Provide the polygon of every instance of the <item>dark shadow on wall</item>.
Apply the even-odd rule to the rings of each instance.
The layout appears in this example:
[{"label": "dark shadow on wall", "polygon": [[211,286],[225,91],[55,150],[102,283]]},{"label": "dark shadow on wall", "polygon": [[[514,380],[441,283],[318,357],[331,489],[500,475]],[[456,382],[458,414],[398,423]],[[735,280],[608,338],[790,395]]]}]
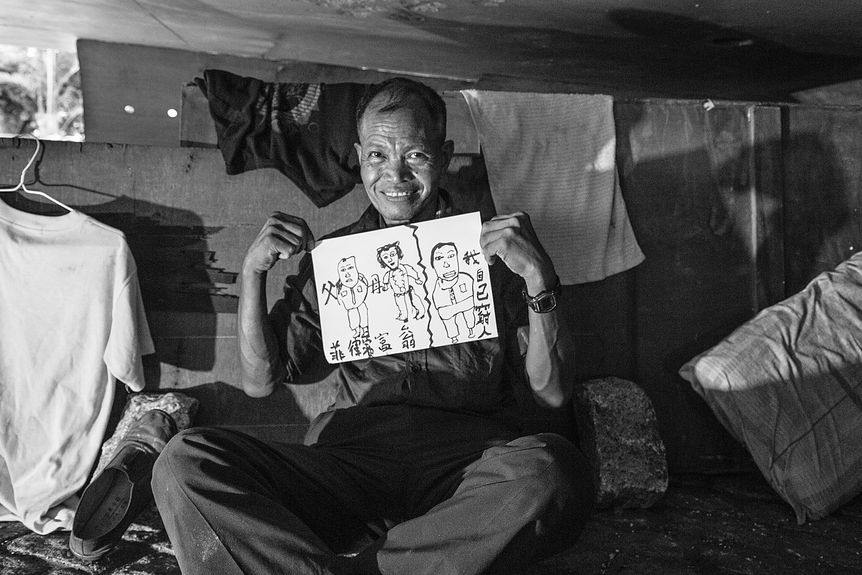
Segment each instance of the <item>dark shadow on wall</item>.
[{"label": "dark shadow on wall", "polygon": [[[217,333],[217,313],[236,313],[236,298],[222,293],[226,285],[235,282],[237,274],[214,268],[214,256],[207,248],[207,238],[220,228],[205,228],[198,216],[188,211],[122,196],[101,204],[71,205],[76,209],[124,233],[138,269],[138,278],[149,327],[155,346],[155,354],[143,356],[148,390],[160,388],[162,363],[190,371],[210,371],[215,363],[215,344]],[[15,208],[32,213],[54,214],[62,209],[17,193],[4,195],[4,199]],[[29,187],[41,190],[62,200],[64,188],[84,189],[70,184],[53,184],[34,182]]]},{"label": "dark shadow on wall", "polygon": [[236,313],[235,297],[223,294],[226,285],[236,282],[237,273],[214,267],[215,255],[208,248],[207,239],[222,228],[203,226],[199,216],[187,211],[124,197],[107,203],[82,208],[88,215],[124,232],[137,264],[142,295],[156,349],[155,358],[147,358],[148,384],[160,382],[159,362],[187,370],[204,372],[213,369],[215,361],[218,313]]},{"label": "dark shadow on wall", "polygon": [[[46,156],[46,148],[42,147],[33,167],[34,179],[27,183],[29,188],[41,190],[101,222],[123,232],[137,265],[139,283],[150,329],[156,346],[156,354],[160,361],[181,368],[196,371],[207,371],[213,368],[215,356],[216,313],[236,313],[236,297],[223,293],[227,286],[236,282],[237,273],[215,267],[215,255],[208,247],[208,238],[219,231],[221,227],[204,227],[201,217],[190,211],[114,194],[103,190],[85,187],[72,182],[51,182],[43,180],[41,168]],[[51,214],[63,209],[18,193],[6,196],[10,204],[25,211]],[[75,205],[63,199],[71,193],[94,198],[108,198],[106,202]],[[192,353],[183,353],[180,341],[186,336],[199,342]],[[148,373],[148,385],[158,386],[159,377],[157,373]],[[174,343],[171,350],[165,348],[169,341]]]},{"label": "dark shadow on wall", "polygon": [[[810,280],[820,273],[832,269],[859,250],[862,245],[861,195],[859,173],[847,173],[854,168],[850,162],[846,162],[835,146],[818,134],[805,133],[791,135],[784,151],[786,178],[784,205],[784,221],[785,233],[784,244],[786,296],[793,295],[805,287]],[[856,139],[856,149],[862,148],[862,133],[858,132],[850,137]],[[859,157],[855,159],[858,171]]]},{"label": "dark shadow on wall", "polygon": [[441,186],[449,192],[453,204],[457,211],[465,213],[479,211],[483,222],[496,215],[496,211],[491,194],[485,162],[482,154],[455,154],[452,159],[447,172],[442,179]]},{"label": "dark shadow on wall", "polygon": [[[839,150],[826,135],[781,132],[776,121],[774,133],[751,146],[746,135],[746,105],[719,107],[708,111],[695,104],[671,103],[618,102],[615,106],[618,142],[618,160],[623,190],[633,226],[647,260],[636,269],[634,297],[631,309],[637,318],[634,346],[637,379],[655,404],[672,471],[728,470],[748,459],[720,425],[703,401],[677,373],[682,364],[718,342],[762,308],[786,298],[785,283],[794,273],[808,278],[835,265],[851,253],[821,255],[849,232],[859,235],[859,226],[850,219],[858,195],[848,182]],[[751,234],[753,220],[757,223],[757,234]],[[801,246],[790,253],[787,246]]]},{"label": "dark shadow on wall", "polygon": [[[269,397],[259,400],[248,397],[224,371],[232,371],[223,356],[233,351],[218,343],[233,339],[234,333],[221,333],[230,322],[218,322],[219,315],[236,314],[238,298],[226,292],[237,279],[237,273],[217,267],[218,258],[209,247],[209,240],[222,228],[203,225],[201,217],[194,212],[125,196],[118,196],[98,186],[84,187],[72,181],[45,181],[40,175],[37,164],[36,176],[28,178],[27,187],[42,191],[103,223],[123,232],[137,265],[139,283],[150,330],[155,346],[155,353],[143,357],[147,393],[179,392],[196,398],[201,401],[196,424],[232,426],[254,434],[294,441],[301,440],[310,417],[330,402],[329,387],[324,383],[317,392],[312,385],[295,393],[282,385]],[[63,209],[40,198],[20,193],[4,193],[0,199],[23,211],[47,215],[66,213]],[[111,434],[120,418],[128,396],[122,384],[118,384],[106,437]],[[210,372],[212,381],[191,387],[182,387],[183,370],[196,372],[195,379],[204,380]],[[47,160],[44,147],[38,162],[50,162],[50,146]],[[14,183],[0,183],[0,187],[13,187]],[[301,383],[312,383],[310,374]],[[171,372],[175,368],[179,375],[175,378]],[[25,149],[23,159],[30,157]]]},{"label": "dark shadow on wall", "polygon": [[[743,144],[733,119],[724,122],[707,120],[708,114],[691,113],[692,108],[665,106],[665,117],[643,115],[648,104],[617,103],[618,163],[630,217],[648,261],[641,265],[641,293],[660,289],[666,298],[639,302],[651,310],[673,309],[692,321],[697,317],[681,312],[680,306],[703,310],[710,323],[698,322],[694,347],[710,347],[761,308],[779,301],[801,289],[816,274],[834,267],[853,253],[836,249],[837,244],[852,246],[852,237],[861,235],[851,216],[858,212],[857,191],[849,183],[838,148],[821,135],[804,133],[762,142],[753,147]],[[657,140],[652,149],[635,142],[635,150],[628,132],[640,123],[660,121],[666,125],[665,135],[649,129]],[[691,151],[661,154],[661,137],[676,141],[688,139]],[[757,233],[751,234],[752,215],[757,221]],[[757,259],[751,261],[752,246]]]},{"label": "dark shadow on wall", "polygon": [[236,313],[235,297],[223,295],[224,285],[236,282],[237,274],[214,267],[215,256],[208,248],[207,239],[221,228],[203,226],[199,216],[188,211],[123,197],[104,204],[82,207],[82,211],[102,222],[123,231],[137,264],[140,287],[159,361],[176,367],[193,371],[210,371],[216,362],[214,344],[217,334],[216,313]]}]

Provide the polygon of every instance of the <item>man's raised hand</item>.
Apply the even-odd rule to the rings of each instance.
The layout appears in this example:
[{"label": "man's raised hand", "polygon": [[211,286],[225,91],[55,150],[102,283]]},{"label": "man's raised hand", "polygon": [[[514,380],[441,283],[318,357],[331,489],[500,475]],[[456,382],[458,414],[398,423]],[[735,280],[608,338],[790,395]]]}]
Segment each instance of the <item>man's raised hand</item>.
[{"label": "man's raised hand", "polygon": [[553,264],[539,241],[528,215],[522,212],[506,215],[498,215],[483,223],[480,239],[480,245],[484,255],[489,264],[494,264],[498,259],[503,261],[510,270],[524,278],[529,292],[535,293],[552,287],[556,280],[556,276]]},{"label": "man's raised hand", "polygon": [[302,218],[275,211],[268,219],[247,251],[243,263],[243,272],[265,273],[274,266],[277,261],[286,259],[298,253],[312,249],[315,244],[314,237],[307,224]]}]

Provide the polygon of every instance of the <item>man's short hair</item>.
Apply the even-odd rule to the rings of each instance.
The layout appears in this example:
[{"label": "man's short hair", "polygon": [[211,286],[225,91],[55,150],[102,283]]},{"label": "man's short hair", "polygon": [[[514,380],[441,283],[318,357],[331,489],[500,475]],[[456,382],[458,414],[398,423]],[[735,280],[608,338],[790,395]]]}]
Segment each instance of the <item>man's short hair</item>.
[{"label": "man's short hair", "polygon": [[429,114],[441,142],[445,140],[446,134],[446,106],[442,98],[436,91],[424,84],[404,77],[395,77],[370,86],[357,104],[356,113],[356,124],[358,130],[364,116],[373,100],[381,94],[388,98],[385,104],[375,110],[381,112],[389,112],[408,107],[413,98],[418,98]]}]

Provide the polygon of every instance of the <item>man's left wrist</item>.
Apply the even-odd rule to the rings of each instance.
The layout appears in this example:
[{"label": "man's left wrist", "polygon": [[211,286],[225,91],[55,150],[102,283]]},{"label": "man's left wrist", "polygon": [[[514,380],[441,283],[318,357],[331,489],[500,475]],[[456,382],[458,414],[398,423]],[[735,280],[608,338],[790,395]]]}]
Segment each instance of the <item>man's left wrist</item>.
[{"label": "man's left wrist", "polygon": [[533,311],[537,313],[548,313],[555,310],[561,293],[561,286],[559,278],[556,274],[553,283],[550,287],[533,292],[528,291],[527,287],[522,291],[522,295],[528,307]]},{"label": "man's left wrist", "polygon": [[543,291],[552,290],[559,281],[558,275],[556,274],[555,270],[551,269],[549,270],[543,270],[524,278],[526,290],[528,294],[535,295]]}]

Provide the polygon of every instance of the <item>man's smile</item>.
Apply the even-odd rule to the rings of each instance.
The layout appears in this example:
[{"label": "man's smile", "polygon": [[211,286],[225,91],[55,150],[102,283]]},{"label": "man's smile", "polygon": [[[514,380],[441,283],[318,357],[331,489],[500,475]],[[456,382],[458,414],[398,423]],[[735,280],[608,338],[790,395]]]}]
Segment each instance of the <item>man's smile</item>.
[{"label": "man's smile", "polygon": [[411,187],[407,188],[398,188],[385,190],[381,190],[380,193],[389,199],[399,200],[401,199],[405,199],[410,197],[419,191],[415,189]]}]

